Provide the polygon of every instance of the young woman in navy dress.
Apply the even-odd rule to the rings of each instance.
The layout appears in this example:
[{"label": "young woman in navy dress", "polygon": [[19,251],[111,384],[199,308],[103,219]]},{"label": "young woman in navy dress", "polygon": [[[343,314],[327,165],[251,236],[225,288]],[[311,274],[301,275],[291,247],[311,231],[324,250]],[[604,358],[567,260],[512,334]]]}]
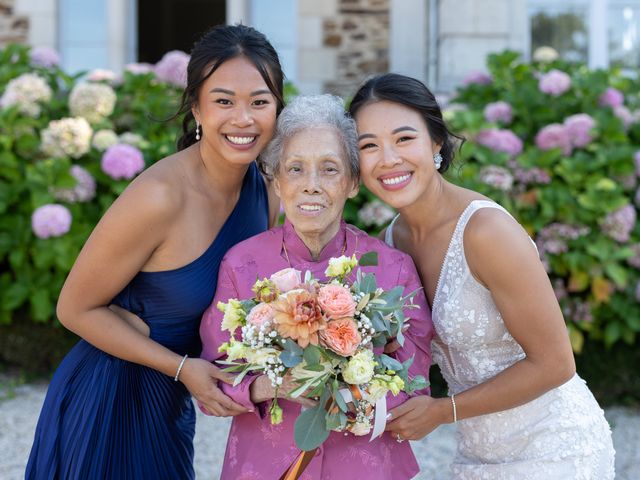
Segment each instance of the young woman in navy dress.
[{"label": "young woman in navy dress", "polygon": [[220,261],[230,246],[267,229],[278,213],[278,201],[269,202],[270,192],[254,161],[273,136],[276,118],[283,105],[283,75],[277,54],[265,36],[248,26],[216,26],[194,46],[188,68],[188,78],[182,104],[184,134],[178,142],[179,152],[157,162],[132,182],[101,219],[80,253],[62,290],[56,311],[62,324],[82,338],[64,359],[52,379],[40,416],[26,472],[26,479],[194,479],[193,448],[195,417],[192,395],[211,413],[220,416],[244,413],[247,409],[227,398],[217,387],[218,380],[230,380],[212,364],[198,358],[201,348],[198,330],[202,314],[214,296]]}]

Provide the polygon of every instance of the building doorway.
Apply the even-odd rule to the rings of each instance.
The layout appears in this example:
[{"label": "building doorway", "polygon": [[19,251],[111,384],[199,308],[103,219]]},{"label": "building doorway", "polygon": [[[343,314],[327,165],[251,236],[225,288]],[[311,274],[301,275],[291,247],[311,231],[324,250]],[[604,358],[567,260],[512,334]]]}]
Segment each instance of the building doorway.
[{"label": "building doorway", "polygon": [[226,23],[226,0],[138,0],[138,11],[137,15],[138,31],[138,48],[137,57],[139,62],[156,63],[167,52],[171,50],[179,50],[189,53],[195,41],[212,26]]}]

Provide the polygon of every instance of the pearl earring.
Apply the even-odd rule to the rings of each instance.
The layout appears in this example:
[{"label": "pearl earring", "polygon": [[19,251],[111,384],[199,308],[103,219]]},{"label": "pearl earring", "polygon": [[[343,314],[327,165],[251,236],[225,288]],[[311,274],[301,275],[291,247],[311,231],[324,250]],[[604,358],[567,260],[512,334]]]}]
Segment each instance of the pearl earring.
[{"label": "pearl earring", "polygon": [[434,163],[437,170],[441,167],[441,165],[443,158],[441,154],[440,153],[436,153],[433,157]]},{"label": "pearl earring", "polygon": [[200,132],[200,125],[198,121],[196,120],[196,133],[195,137],[197,141],[199,141],[201,137]]}]

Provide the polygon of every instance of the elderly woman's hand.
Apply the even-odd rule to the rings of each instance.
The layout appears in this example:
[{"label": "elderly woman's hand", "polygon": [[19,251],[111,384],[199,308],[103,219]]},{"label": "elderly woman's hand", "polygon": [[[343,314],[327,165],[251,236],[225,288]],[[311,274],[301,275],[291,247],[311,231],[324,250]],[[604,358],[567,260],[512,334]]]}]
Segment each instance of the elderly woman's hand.
[{"label": "elderly woman's hand", "polygon": [[430,433],[442,424],[447,423],[451,421],[451,404],[447,398],[441,398],[437,399],[424,395],[409,398],[407,401],[390,412],[390,421],[386,426],[385,430],[391,432],[392,436],[400,440],[419,440]]},{"label": "elderly woman's hand", "polygon": [[[275,389],[272,385],[270,379],[265,375],[261,375],[251,384],[251,401],[254,403],[259,403],[271,400],[275,397]],[[278,389],[278,398],[284,398],[288,400],[302,405],[308,407],[312,407],[318,403],[302,396],[295,398],[288,397],[289,393],[297,388],[299,386],[288,374],[283,378],[283,383]]]}]

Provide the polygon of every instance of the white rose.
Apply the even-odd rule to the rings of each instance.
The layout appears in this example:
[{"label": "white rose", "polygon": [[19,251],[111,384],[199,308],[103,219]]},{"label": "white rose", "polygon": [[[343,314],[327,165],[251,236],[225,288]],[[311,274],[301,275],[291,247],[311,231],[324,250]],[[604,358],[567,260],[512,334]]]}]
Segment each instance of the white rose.
[{"label": "white rose", "polygon": [[342,372],[342,376],[347,383],[355,385],[359,385],[370,381],[374,374],[374,368],[376,364],[373,358],[373,352],[369,350],[365,350],[356,354],[351,358]]},{"label": "white rose", "polygon": [[355,422],[349,429],[350,432],[356,436],[362,436],[366,435],[370,432],[371,428],[371,424],[367,422],[368,423],[360,422]]},{"label": "white rose", "polygon": [[381,398],[385,396],[389,390],[387,383],[375,377],[374,377],[369,386],[366,393],[368,399],[371,403],[375,403]]},{"label": "white rose", "polygon": [[324,274],[329,277],[335,277],[349,274],[358,263],[355,254],[350,257],[344,256],[329,259],[329,264]]}]

